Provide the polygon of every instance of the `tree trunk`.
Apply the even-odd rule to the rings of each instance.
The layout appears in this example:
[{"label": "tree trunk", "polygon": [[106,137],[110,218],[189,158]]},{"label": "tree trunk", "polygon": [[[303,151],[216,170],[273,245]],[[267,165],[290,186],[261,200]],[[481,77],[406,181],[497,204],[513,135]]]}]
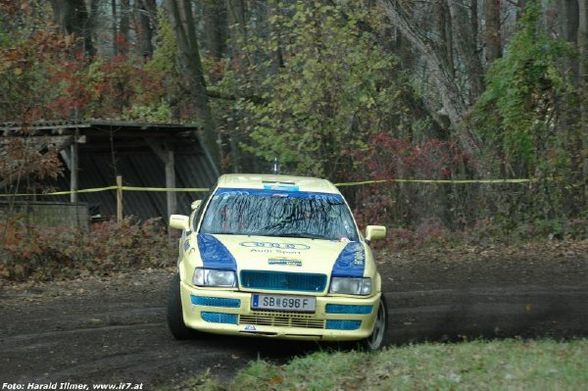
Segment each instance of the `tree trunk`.
[{"label": "tree trunk", "polygon": [[248,34],[247,25],[247,8],[244,0],[226,0],[228,15],[228,22],[230,27],[231,55],[233,62],[238,64],[240,60],[245,60],[249,66],[251,64],[248,58],[243,56],[243,52],[241,48],[247,41]]},{"label": "tree trunk", "polygon": [[222,59],[226,51],[227,29],[228,31],[227,16],[227,10],[224,2],[217,0],[205,0],[201,1],[203,9],[203,20],[206,37],[206,44],[205,46],[213,57],[217,59]]},{"label": "tree trunk", "polygon": [[[573,45],[577,45],[578,41],[579,25],[580,14],[579,13],[579,4],[578,0],[559,0],[557,4],[559,33],[564,40],[571,43]],[[570,68],[571,68],[575,83],[579,83],[579,58],[574,58],[569,63]],[[580,0],[581,3],[584,0]]]},{"label": "tree trunk", "polygon": [[[279,69],[284,67],[284,62],[282,49],[282,45],[278,37],[278,42],[276,50],[271,52],[271,64],[272,62],[271,70],[272,74],[277,74],[279,71]],[[275,1],[271,1],[267,4],[265,17],[269,26],[270,32],[270,36],[275,33],[275,35],[279,37],[279,33],[277,30],[275,25],[270,22],[274,16],[279,14],[278,3],[277,5]]]},{"label": "tree trunk", "polygon": [[154,51],[153,40],[153,32],[155,31],[157,24],[157,8],[155,0],[138,0],[136,4],[137,6],[138,18],[136,31],[138,43],[137,45],[139,53],[145,60],[149,60],[152,56]]},{"label": "tree trunk", "polygon": [[444,62],[432,43],[428,38],[425,33],[421,31],[410,21],[408,16],[397,0],[380,0],[390,20],[414,46],[416,50],[420,52],[429,67],[431,72],[431,76],[439,90],[444,108],[453,126],[459,123],[465,109],[465,105],[459,94],[458,87],[448,71],[444,66]]},{"label": "tree trunk", "polygon": [[[237,72],[241,74],[248,74],[251,63],[246,51],[242,50],[243,45],[247,43],[248,39],[247,18],[248,13],[246,1],[242,0],[226,0],[227,18],[230,47],[231,66]],[[234,173],[243,170],[256,170],[257,159],[249,159],[243,158],[246,154],[242,153],[240,145],[241,139],[241,133],[235,127],[231,127],[228,132],[231,161]],[[240,121],[240,110],[234,110],[233,116],[236,121]],[[249,95],[250,91],[245,90],[243,95]],[[254,167],[247,165],[253,160]],[[268,8],[272,6],[268,3]]]},{"label": "tree trunk", "polygon": [[517,10],[516,17],[517,21],[521,18],[524,12],[526,5],[526,0],[519,0],[517,3]]},{"label": "tree trunk", "polygon": [[434,0],[433,5],[434,30],[438,38],[437,43],[439,47],[439,53],[444,63],[444,66],[452,77],[455,75],[455,69],[453,59],[452,29],[451,22],[447,0]]},{"label": "tree trunk", "polygon": [[466,108],[458,87],[449,70],[445,67],[443,59],[435,49],[436,49],[425,33],[418,29],[408,16],[400,4],[398,0],[379,0],[390,20],[414,46],[426,62],[430,71],[430,75],[439,93],[445,113],[449,118],[452,128],[458,131],[457,135],[464,150],[471,155],[474,155],[479,149],[477,145],[476,138],[470,131],[459,126]]},{"label": "tree trunk", "polygon": [[588,88],[588,5],[586,0],[578,0],[579,18],[578,22],[577,43],[579,54],[579,85],[578,89],[580,97],[580,131],[583,136],[583,156],[584,200],[585,204],[588,200],[588,183],[585,182],[588,177]]},{"label": "tree trunk", "polygon": [[117,9],[116,0],[111,0],[112,23],[112,35],[113,55],[117,55],[119,51],[117,42],[118,36],[117,15]]},{"label": "tree trunk", "polygon": [[242,35],[246,34],[246,19],[247,8],[244,0],[226,0],[229,17],[230,24],[235,25]]},{"label": "tree trunk", "polygon": [[216,130],[209,104],[206,85],[203,72],[190,0],[166,0],[166,8],[173,28],[176,36],[181,73],[186,90],[191,94],[192,103],[192,107],[197,118],[199,124],[203,130],[204,141],[214,162],[218,165],[220,161]]},{"label": "tree trunk", "polygon": [[454,1],[449,2],[454,27],[457,46],[457,50],[461,58],[465,68],[469,89],[469,104],[474,103],[484,90],[484,84],[483,82],[484,72],[482,63],[478,48],[477,0],[471,0],[469,9],[465,8]]},{"label": "tree trunk", "polygon": [[[88,23],[88,27],[91,38],[93,42],[98,40],[96,36],[97,22],[101,0],[91,0],[90,5],[90,11]],[[96,49],[92,46],[93,51],[92,56],[96,55]]]},{"label": "tree trunk", "polygon": [[61,31],[66,34],[71,34],[83,38],[83,47],[81,47],[87,56],[92,57],[95,55],[95,49],[92,40],[92,32],[89,14],[85,4],[84,0],[51,0],[50,2],[53,10],[55,23],[59,26]]},{"label": "tree trunk", "polygon": [[130,5],[129,0],[120,0],[120,19],[118,39],[118,44],[119,54],[126,55],[128,54],[129,44],[130,18]]},{"label": "tree trunk", "polygon": [[500,9],[500,0],[484,0],[484,15],[485,19],[484,34],[484,41],[486,48],[486,60],[489,65],[502,55],[501,32]]}]

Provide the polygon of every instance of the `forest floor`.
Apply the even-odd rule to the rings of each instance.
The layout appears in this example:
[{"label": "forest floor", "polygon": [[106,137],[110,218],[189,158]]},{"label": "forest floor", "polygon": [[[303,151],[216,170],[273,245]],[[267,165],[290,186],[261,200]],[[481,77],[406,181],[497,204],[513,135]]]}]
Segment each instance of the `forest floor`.
[{"label": "forest floor", "polygon": [[[171,267],[116,275],[46,283],[1,285],[0,294],[0,382],[24,384],[30,382],[43,383],[67,381],[89,384],[102,383],[143,383],[145,390],[157,385],[181,384],[183,380],[208,373],[220,379],[229,379],[250,361],[262,358],[278,363],[325,348],[314,343],[289,342],[266,339],[233,338],[213,336],[187,341],[175,341],[168,332],[165,321],[165,307],[168,284],[175,270]],[[547,337],[558,339],[588,335],[588,241],[555,241],[506,246],[463,246],[377,251],[377,257],[390,312],[389,329],[392,340],[398,345],[426,340],[449,341],[477,338],[530,337]]]}]

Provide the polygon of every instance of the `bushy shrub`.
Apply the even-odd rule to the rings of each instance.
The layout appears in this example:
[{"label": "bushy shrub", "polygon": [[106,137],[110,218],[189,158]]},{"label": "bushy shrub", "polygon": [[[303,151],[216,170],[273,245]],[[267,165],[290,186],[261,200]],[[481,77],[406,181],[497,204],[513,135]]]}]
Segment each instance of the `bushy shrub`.
[{"label": "bushy shrub", "polygon": [[84,232],[70,228],[50,228],[26,225],[23,219],[16,217],[0,223],[0,234],[4,235],[0,247],[0,278],[18,281],[31,280],[50,280],[56,278],[70,278],[85,274],[105,275],[113,272],[151,267],[161,267],[173,265],[176,254],[176,246],[169,240],[162,224],[156,220],[141,222],[128,218],[120,223],[109,221],[93,224],[89,232]]}]

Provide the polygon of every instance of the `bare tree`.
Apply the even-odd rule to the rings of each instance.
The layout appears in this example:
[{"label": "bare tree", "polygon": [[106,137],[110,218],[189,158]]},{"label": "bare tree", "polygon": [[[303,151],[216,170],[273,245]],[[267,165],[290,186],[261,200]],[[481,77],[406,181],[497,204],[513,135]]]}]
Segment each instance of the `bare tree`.
[{"label": "bare tree", "polygon": [[86,54],[90,57],[95,56],[95,49],[92,40],[92,34],[89,14],[84,0],[51,0],[50,2],[53,10],[54,20],[64,34],[72,34],[83,38],[83,48]]},{"label": "bare tree", "polygon": [[444,67],[451,76],[455,76],[455,68],[453,58],[453,33],[451,21],[451,17],[447,0],[433,0],[433,8],[434,30],[438,37],[437,42],[439,49],[439,54],[444,63]]},{"label": "bare tree", "polygon": [[113,53],[115,56],[119,52],[117,40],[118,35],[117,16],[117,4],[116,0],[111,0],[112,23],[112,37]]},{"label": "bare tree", "polygon": [[220,160],[216,129],[210,108],[208,94],[201,61],[193,14],[190,0],[166,0],[165,4],[173,28],[176,36],[182,81],[186,89],[191,96],[193,109],[203,130],[205,143],[211,154],[214,161],[218,164]]},{"label": "bare tree", "polygon": [[585,135],[588,133],[588,49],[588,3],[584,0],[578,0],[579,19],[578,23],[577,42],[580,60],[579,65],[580,85],[579,89],[580,95],[580,122],[581,130],[584,134],[583,140],[584,160],[583,168],[584,180],[584,199],[588,201],[588,184],[586,184],[586,178],[588,178],[588,155],[586,151],[588,151],[588,136]]},{"label": "bare tree", "polygon": [[129,0],[120,0],[120,16],[118,36],[117,38],[119,43],[118,48],[118,54],[128,54],[129,43],[130,21],[130,4]]},{"label": "bare tree", "polygon": [[451,127],[459,133],[457,135],[465,151],[472,154],[478,150],[476,138],[470,131],[459,126],[466,109],[466,104],[455,79],[452,74],[452,70],[448,68],[447,63],[444,59],[445,53],[441,53],[433,40],[412,21],[406,11],[398,0],[379,0],[392,24],[396,26],[422,57],[426,63],[429,69],[431,77],[438,91],[442,104],[443,108],[451,123]]},{"label": "bare tree", "polygon": [[242,51],[240,49],[244,42],[247,42],[248,31],[247,26],[247,5],[244,0],[226,0],[226,2],[228,13],[228,21],[230,28],[230,34],[231,50],[233,58],[240,56]]},{"label": "bare tree", "polygon": [[484,15],[485,19],[484,32],[484,41],[486,49],[486,59],[489,64],[491,63],[502,55],[500,8],[501,4],[500,0],[484,0]]},{"label": "bare tree", "polygon": [[[561,19],[560,23],[562,36],[567,41],[573,44],[577,44],[580,49],[580,44],[578,40],[580,31],[580,14],[579,7],[583,0],[563,0],[559,2],[560,7]],[[577,61],[573,61],[571,67],[576,81],[579,81],[579,63],[580,59]]]},{"label": "bare tree", "polygon": [[203,19],[204,29],[206,36],[206,47],[213,57],[219,59],[223,57],[226,52],[226,42],[228,34],[227,11],[224,1],[212,0],[200,0],[203,8]]},{"label": "bare tree", "polygon": [[455,34],[456,47],[466,72],[465,73],[466,80],[469,87],[469,103],[472,104],[482,94],[484,87],[483,79],[484,77],[484,71],[478,45],[478,0],[470,0],[469,8],[455,1],[449,1],[449,7],[450,7]]},{"label": "bare tree", "polygon": [[157,24],[157,6],[155,0],[136,0],[135,3],[137,19],[135,28],[138,42],[137,48],[140,55],[147,59],[151,58],[154,52],[153,39],[154,34]]}]

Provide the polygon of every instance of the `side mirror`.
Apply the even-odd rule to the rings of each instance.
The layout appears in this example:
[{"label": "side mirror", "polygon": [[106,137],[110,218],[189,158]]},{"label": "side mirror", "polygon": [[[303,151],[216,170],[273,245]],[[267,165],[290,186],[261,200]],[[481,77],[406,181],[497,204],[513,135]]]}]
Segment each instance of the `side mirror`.
[{"label": "side mirror", "polygon": [[169,226],[176,229],[183,230],[187,230],[189,227],[189,217],[184,215],[174,214],[173,213],[170,217],[169,222]]},{"label": "side mirror", "polygon": [[195,210],[199,208],[202,202],[202,200],[194,200],[196,201],[192,202],[191,206],[191,210]]},{"label": "side mirror", "polygon": [[368,225],[366,228],[366,233],[365,237],[367,241],[369,241],[383,239],[386,237],[386,231],[387,231],[385,226],[373,225]]}]

